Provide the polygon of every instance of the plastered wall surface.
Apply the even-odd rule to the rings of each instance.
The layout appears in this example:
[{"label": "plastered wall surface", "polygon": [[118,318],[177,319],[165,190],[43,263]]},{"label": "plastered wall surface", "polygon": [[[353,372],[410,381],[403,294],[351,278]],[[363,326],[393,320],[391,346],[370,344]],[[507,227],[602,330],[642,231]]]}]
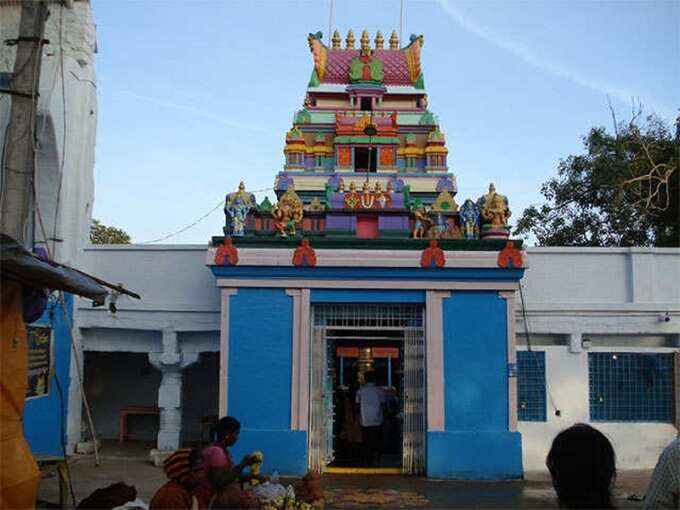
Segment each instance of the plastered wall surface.
[{"label": "plastered wall surface", "polygon": [[[522,435],[522,461],[527,472],[545,469],[544,459],[552,439],[559,430],[579,421],[589,421],[588,403],[587,354],[569,352],[569,341],[579,345],[583,336],[595,334],[644,335],[664,335],[674,340],[677,349],[680,336],[680,287],[673,283],[680,280],[680,249],[665,249],[528,248],[529,266],[522,281],[526,306],[526,318],[531,334],[561,335],[566,345],[537,347],[546,350],[546,372],[553,396],[563,415],[557,419],[548,398],[547,423],[519,422],[518,428]],[[165,246],[91,247],[85,253],[89,269],[112,281],[122,282],[143,295],[143,301],[123,300],[115,317],[105,310],[80,305],[78,322],[88,336],[98,331],[127,329],[128,333],[120,336],[118,348],[127,343],[130,349],[137,342],[131,332],[139,328],[160,330],[168,322],[181,331],[196,331],[184,341],[181,333],[178,338],[183,350],[213,337],[215,351],[219,343],[219,296],[213,277],[205,266],[206,245],[185,246]],[[595,423],[615,444],[621,469],[652,467],[663,446],[676,432],[670,424]],[[516,332],[521,336],[524,332],[524,319],[520,295],[515,298]],[[667,311],[671,321],[662,320]]]},{"label": "plastered wall surface", "polygon": [[[591,422],[589,407],[588,352],[609,352],[613,350],[643,352],[672,352],[672,349],[597,347],[578,353],[571,353],[567,346],[536,346],[533,350],[545,352],[547,396],[546,422],[532,422],[520,421],[518,426],[523,438],[523,457],[524,469],[528,472],[542,472],[546,471],[545,460],[553,439],[560,431],[576,423],[589,423],[605,434],[613,444],[617,457],[617,469],[652,469],[656,463],[659,454],[668,443],[676,437],[677,431],[672,424],[647,422]],[[555,415],[559,408],[560,416]]]}]

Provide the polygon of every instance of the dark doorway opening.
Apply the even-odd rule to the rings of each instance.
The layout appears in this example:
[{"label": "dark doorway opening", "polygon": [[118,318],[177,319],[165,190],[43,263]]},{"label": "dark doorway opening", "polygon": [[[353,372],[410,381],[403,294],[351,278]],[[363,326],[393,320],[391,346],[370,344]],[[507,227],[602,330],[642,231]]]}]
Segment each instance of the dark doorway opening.
[{"label": "dark doorway opening", "polygon": [[360,100],[360,109],[363,111],[372,111],[372,98],[370,97],[362,97]]},{"label": "dark doorway opening", "polygon": [[203,445],[211,441],[210,432],[211,427],[216,424],[218,417],[219,391],[219,352],[202,352],[197,362],[184,369],[183,374],[182,397],[182,438],[183,442]]},{"label": "dark doorway opening", "polygon": [[377,170],[377,159],[374,147],[355,147],[354,168],[355,172],[368,172],[375,173]]},{"label": "dark doorway opening", "polygon": [[[333,366],[334,380],[333,386],[335,414],[333,424],[333,442],[334,460],[329,467],[364,467],[401,468],[403,435],[402,429],[403,389],[403,334],[398,331],[366,331],[330,330],[328,340],[334,356]],[[356,403],[357,393],[368,370],[375,375],[375,385],[382,390],[385,400],[383,407],[383,419],[372,450],[368,445],[361,424],[361,407]]]},{"label": "dark doorway opening", "polygon": [[[84,356],[84,386],[94,421],[94,426],[99,438],[103,440],[120,440],[121,413],[127,408],[153,408],[158,406],[158,392],[162,374],[150,363],[147,353],[85,351]],[[159,414],[130,414],[125,417],[125,432],[124,443],[139,442],[149,449],[155,445],[159,429]],[[84,425],[82,429],[86,438],[90,431]],[[86,418],[83,409],[83,424]]]}]

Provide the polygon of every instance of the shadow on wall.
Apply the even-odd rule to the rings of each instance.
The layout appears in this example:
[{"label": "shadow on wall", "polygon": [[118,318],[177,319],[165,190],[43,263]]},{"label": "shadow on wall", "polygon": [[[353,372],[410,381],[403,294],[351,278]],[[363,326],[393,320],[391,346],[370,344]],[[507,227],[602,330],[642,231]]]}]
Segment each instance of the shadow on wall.
[{"label": "shadow on wall", "polygon": [[[209,441],[209,417],[217,417],[218,413],[219,387],[219,358],[217,352],[205,352],[200,354],[199,360],[186,368],[183,372],[182,405],[182,442]],[[201,427],[202,421],[206,425]]]}]

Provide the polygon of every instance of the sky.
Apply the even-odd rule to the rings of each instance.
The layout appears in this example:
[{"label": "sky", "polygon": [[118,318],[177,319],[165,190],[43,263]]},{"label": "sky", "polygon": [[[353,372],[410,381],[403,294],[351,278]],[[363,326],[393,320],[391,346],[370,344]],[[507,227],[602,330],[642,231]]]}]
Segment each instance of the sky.
[{"label": "sky", "polygon": [[[218,204],[243,181],[260,199],[270,196],[275,174],[282,169],[284,139],[296,111],[300,110],[313,65],[307,41],[307,33],[321,31],[327,43],[331,0],[92,0],[98,47],[96,59],[98,100],[94,217],[105,224],[124,229],[136,244],[153,241],[182,230],[214,210],[197,224],[161,242],[206,244],[212,235],[221,235],[225,216]],[[514,221],[528,205],[542,203],[541,184],[556,175],[560,159],[583,151],[582,138],[592,126],[613,127],[608,102],[613,106],[620,121],[630,117],[632,99],[671,123],[680,108],[680,1],[501,1],[404,0],[403,40],[413,33],[424,35],[422,63],[430,110],[438,117],[449,148],[448,165],[458,180],[458,202],[484,194],[490,181],[509,199]],[[350,28],[358,38],[364,28],[373,36],[378,29],[387,37],[400,26],[400,0],[334,0],[332,27],[344,37]]]}]

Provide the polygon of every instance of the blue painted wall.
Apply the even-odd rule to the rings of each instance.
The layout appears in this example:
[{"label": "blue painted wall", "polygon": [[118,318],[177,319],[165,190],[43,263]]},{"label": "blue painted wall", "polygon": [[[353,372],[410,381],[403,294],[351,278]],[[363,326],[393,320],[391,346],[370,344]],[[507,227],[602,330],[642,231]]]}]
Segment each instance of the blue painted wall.
[{"label": "blue painted wall", "polygon": [[442,302],[444,322],[443,331],[444,364],[445,432],[428,432],[428,452],[427,465],[428,475],[439,478],[482,479],[516,478],[522,476],[521,438],[519,432],[508,432],[508,410],[506,301],[492,291],[456,292]]},{"label": "blue painted wall", "polygon": [[285,294],[285,289],[241,288],[230,300],[228,414],[240,420],[242,429],[239,440],[233,449],[234,461],[238,462],[243,455],[259,449],[264,453],[263,471],[277,471],[281,474],[303,474],[307,467],[307,440],[305,432],[290,430],[292,360],[293,298]]},{"label": "blue painted wall", "polygon": [[[427,433],[427,473],[429,477],[455,479],[493,479],[518,478],[522,476],[521,436],[519,432],[508,432],[508,416],[506,302],[494,291],[457,291],[442,301],[444,322],[443,329],[445,431]],[[308,446],[306,432],[290,430],[293,308],[292,297],[286,295],[284,289],[242,288],[230,300],[229,414],[238,418],[242,424],[241,437],[232,452],[236,463],[244,454],[260,449],[265,455],[264,470],[270,472],[275,470],[282,474],[301,474],[306,471]],[[337,289],[311,291],[311,303],[424,303],[424,291],[372,291]],[[212,268],[220,276],[235,276],[239,271],[253,268]],[[491,270],[467,270],[477,277],[490,278],[495,272]],[[408,271],[393,270],[390,277],[404,276]],[[306,278],[314,278],[315,268],[306,268]],[[271,268],[276,273],[290,268]],[[419,270],[426,274],[435,271]],[[511,273],[517,277],[522,271]]]},{"label": "blue painted wall", "polygon": [[[66,419],[68,407],[68,399],[70,383],[70,366],[71,338],[60,302],[50,301],[46,310],[38,321],[31,325],[50,326],[53,332],[53,353],[55,366],[54,373],[50,381],[48,396],[33,398],[25,402],[24,417],[24,434],[32,452],[38,454],[59,456],[63,455],[63,448],[62,444],[66,442]],[[72,325],[73,295],[65,294],[65,310],[68,317],[68,323]],[[57,380],[61,386],[61,393]]]},{"label": "blue painted wall", "polygon": [[433,269],[413,268],[367,268],[325,267],[287,267],[243,266],[211,266],[213,273],[216,277],[225,278],[259,278],[263,279],[280,278],[315,279],[340,279],[355,280],[370,279],[399,280],[480,281],[490,280],[497,281],[518,281],[523,275],[524,269],[506,269],[498,268],[478,269],[456,268]]}]

